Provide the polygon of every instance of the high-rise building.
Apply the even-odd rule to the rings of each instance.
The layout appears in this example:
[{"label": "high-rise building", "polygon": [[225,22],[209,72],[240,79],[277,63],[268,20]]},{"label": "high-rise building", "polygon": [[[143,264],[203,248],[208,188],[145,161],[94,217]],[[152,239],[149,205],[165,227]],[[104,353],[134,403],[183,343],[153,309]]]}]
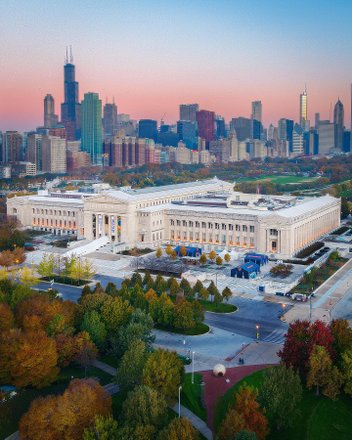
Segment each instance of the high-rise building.
[{"label": "high-rise building", "polygon": [[212,141],[211,141],[209,145],[209,152],[215,156],[217,162],[220,163],[228,163],[230,159],[231,153],[231,143],[229,139],[220,139]]},{"label": "high-rise building", "polygon": [[225,122],[224,118],[220,116],[217,116],[215,120],[216,130],[215,134],[216,138],[217,139],[226,138],[227,132],[226,134],[226,129]]},{"label": "high-rise building", "polygon": [[155,143],[157,140],[158,133],[157,128],[157,122],[156,120],[146,119],[142,119],[139,121],[138,128],[138,134],[140,138],[145,138],[154,140]]},{"label": "high-rise building", "polygon": [[114,130],[118,129],[117,120],[117,107],[115,103],[115,102],[111,103],[107,103],[104,105],[103,114],[103,120],[104,138],[113,136],[114,134]]},{"label": "high-rise building", "polygon": [[318,131],[319,139],[319,154],[329,154],[334,147],[335,139],[334,133],[335,135],[334,124],[332,123],[328,120],[320,120],[319,125]]},{"label": "high-rise building", "polygon": [[42,135],[35,133],[30,133],[28,136],[28,141],[26,158],[28,162],[32,163],[36,165],[36,171],[42,171]]},{"label": "high-rise building", "polygon": [[22,152],[23,144],[23,137],[19,132],[15,131],[7,131],[3,136],[3,146],[2,159],[3,163],[15,163],[20,161]]},{"label": "high-rise building", "polygon": [[66,141],[61,138],[44,135],[42,138],[42,171],[50,173],[66,173],[67,168],[66,151]]},{"label": "high-rise building", "polygon": [[198,136],[206,141],[207,148],[209,146],[210,141],[214,140],[215,124],[215,113],[211,111],[205,110],[197,111],[196,115],[198,127]]},{"label": "high-rise building", "polygon": [[299,124],[295,124],[292,135],[292,155],[300,155],[304,154],[304,132],[302,128]]},{"label": "high-rise building", "polygon": [[252,109],[251,116],[251,135],[252,139],[261,139],[262,135],[262,105],[261,101],[253,101],[251,105]]},{"label": "high-rise building", "polygon": [[44,99],[44,127],[48,128],[55,127],[58,123],[58,117],[55,113],[55,104],[53,96],[51,94],[47,94]]},{"label": "high-rise building", "polygon": [[61,121],[66,129],[67,140],[78,140],[80,137],[80,113],[79,92],[78,83],[75,79],[75,68],[73,61],[72,51],[70,47],[70,56],[68,56],[68,51],[66,47],[66,55],[64,69],[64,103],[61,104]]},{"label": "high-rise building", "polygon": [[99,98],[99,94],[90,92],[85,94],[81,106],[82,121],[81,124],[81,149],[89,154],[93,165],[102,165],[102,159],[103,138],[102,133],[103,130],[102,125],[102,102]]},{"label": "high-rise building", "polygon": [[195,122],[197,121],[196,114],[199,110],[199,105],[197,104],[181,104],[179,108],[179,119],[183,121],[190,121]]},{"label": "high-rise building", "polygon": [[239,117],[237,118],[233,118],[230,122],[230,131],[234,132],[235,130],[237,138],[240,141],[244,141],[250,138],[251,134],[251,119],[243,117]]},{"label": "high-rise building", "polygon": [[334,147],[342,152],[343,148],[344,124],[344,107],[339,98],[335,105],[334,110]]},{"label": "high-rise building", "polygon": [[308,131],[309,127],[308,116],[308,110],[307,91],[305,86],[305,90],[300,94],[300,124],[302,128],[304,131]]},{"label": "high-rise building", "polygon": [[197,125],[196,122],[180,120],[181,121],[177,121],[177,132],[180,138],[186,146],[187,148],[196,149],[197,149],[198,145]]},{"label": "high-rise building", "polygon": [[288,141],[289,145],[289,152],[292,152],[292,143],[293,133],[294,121],[289,119],[283,118],[279,120],[278,125],[278,135],[279,141]]}]

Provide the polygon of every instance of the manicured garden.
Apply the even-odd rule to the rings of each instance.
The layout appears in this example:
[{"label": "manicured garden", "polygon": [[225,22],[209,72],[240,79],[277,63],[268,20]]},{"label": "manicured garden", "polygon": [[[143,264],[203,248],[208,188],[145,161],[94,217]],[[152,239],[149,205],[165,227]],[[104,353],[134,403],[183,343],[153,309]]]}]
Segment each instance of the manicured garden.
[{"label": "manicured garden", "polygon": [[206,312],[207,311],[217,313],[230,313],[234,312],[238,309],[235,305],[226,303],[217,303],[208,301],[200,300],[199,302],[202,304]]},{"label": "manicured garden", "polygon": [[192,384],[192,373],[185,374],[183,385],[182,384],[181,401],[182,405],[190,410],[200,418],[205,421],[207,421],[207,414],[206,409],[203,404],[202,397],[203,390],[202,381],[202,375],[198,373],[194,373],[194,384]]}]

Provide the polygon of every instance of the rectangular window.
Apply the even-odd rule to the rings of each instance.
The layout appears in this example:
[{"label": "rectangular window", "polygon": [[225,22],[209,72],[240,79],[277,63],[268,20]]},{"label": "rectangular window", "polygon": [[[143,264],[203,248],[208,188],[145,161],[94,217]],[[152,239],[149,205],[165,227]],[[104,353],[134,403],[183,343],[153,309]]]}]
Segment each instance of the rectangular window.
[{"label": "rectangular window", "polygon": [[171,219],[170,222],[171,225],[173,226],[175,223],[173,219]]},{"label": "rectangular window", "polygon": [[208,223],[208,227],[209,229],[213,229],[213,224],[212,223]]},{"label": "rectangular window", "polygon": [[235,230],[238,231],[240,231],[240,225],[236,224],[235,226]]},{"label": "rectangular window", "polygon": [[218,230],[220,226],[219,223],[215,223],[215,229],[217,229]]},{"label": "rectangular window", "polygon": [[196,221],[195,223],[195,227],[199,228],[200,226],[200,222]]},{"label": "rectangular window", "polygon": [[250,226],[250,232],[255,232],[255,227],[254,226]]},{"label": "rectangular window", "polygon": [[276,229],[270,229],[270,235],[274,236],[278,236],[278,230]]},{"label": "rectangular window", "polygon": [[176,222],[177,226],[180,226],[181,224],[180,220],[177,220]]},{"label": "rectangular window", "polygon": [[193,227],[193,221],[189,221],[189,227]]},{"label": "rectangular window", "polygon": [[248,229],[246,225],[243,225],[242,228],[243,231],[246,232],[247,232],[247,228]]},{"label": "rectangular window", "polygon": [[204,222],[202,222],[202,228],[206,228],[206,223]]},{"label": "rectangular window", "polygon": [[227,229],[227,225],[226,224],[222,224],[222,230],[226,230]]},{"label": "rectangular window", "polygon": [[183,225],[183,227],[187,227],[187,223],[184,219],[182,223]]}]

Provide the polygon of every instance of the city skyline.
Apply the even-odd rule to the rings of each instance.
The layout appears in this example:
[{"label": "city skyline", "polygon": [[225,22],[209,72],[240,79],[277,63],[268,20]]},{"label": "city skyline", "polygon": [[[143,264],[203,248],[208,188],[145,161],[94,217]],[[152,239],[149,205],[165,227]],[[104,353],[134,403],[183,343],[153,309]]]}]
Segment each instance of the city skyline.
[{"label": "city skyline", "polygon": [[[313,1],[304,2],[304,14],[298,14],[300,1],[281,7],[278,1],[240,3],[223,1],[194,1],[189,7],[183,0],[174,5],[155,1],[147,2],[99,2],[99,9],[95,1],[69,3],[64,0],[60,5],[48,4],[38,0],[28,4],[20,0],[15,4],[3,5],[4,25],[0,31],[7,42],[2,54],[7,61],[0,73],[0,130],[28,130],[42,124],[42,103],[45,95],[50,94],[54,97],[57,109],[64,100],[62,81],[62,68],[65,47],[72,44],[77,81],[80,85],[80,102],[85,92],[97,92],[104,103],[106,96],[111,103],[113,96],[120,112],[130,114],[133,119],[151,118],[159,121],[165,112],[164,122],[177,123],[179,104],[197,102],[201,109],[213,111],[229,120],[236,116],[251,116],[251,101],[261,100],[263,107],[263,122],[266,127],[284,117],[299,121],[299,96],[306,82],[309,102],[308,116],[312,124],[315,112],[320,112],[322,119],[332,119],[332,109],[339,96],[345,107],[345,121],[348,128],[350,119],[350,88],[352,64],[345,55],[351,51],[351,32],[347,18],[352,7],[346,0],[333,5],[321,0],[317,9]],[[60,27],[54,26],[52,19],[54,15]]]}]

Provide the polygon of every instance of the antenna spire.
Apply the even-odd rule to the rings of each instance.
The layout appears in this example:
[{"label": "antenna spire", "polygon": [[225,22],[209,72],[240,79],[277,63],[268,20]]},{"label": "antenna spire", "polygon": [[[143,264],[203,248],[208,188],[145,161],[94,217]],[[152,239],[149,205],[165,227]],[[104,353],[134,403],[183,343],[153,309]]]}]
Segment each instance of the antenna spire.
[{"label": "antenna spire", "polygon": [[66,45],[65,59],[65,64],[69,63],[68,62],[68,48]]},{"label": "antenna spire", "polygon": [[70,63],[73,64],[73,56],[72,51],[72,47],[70,44]]}]

